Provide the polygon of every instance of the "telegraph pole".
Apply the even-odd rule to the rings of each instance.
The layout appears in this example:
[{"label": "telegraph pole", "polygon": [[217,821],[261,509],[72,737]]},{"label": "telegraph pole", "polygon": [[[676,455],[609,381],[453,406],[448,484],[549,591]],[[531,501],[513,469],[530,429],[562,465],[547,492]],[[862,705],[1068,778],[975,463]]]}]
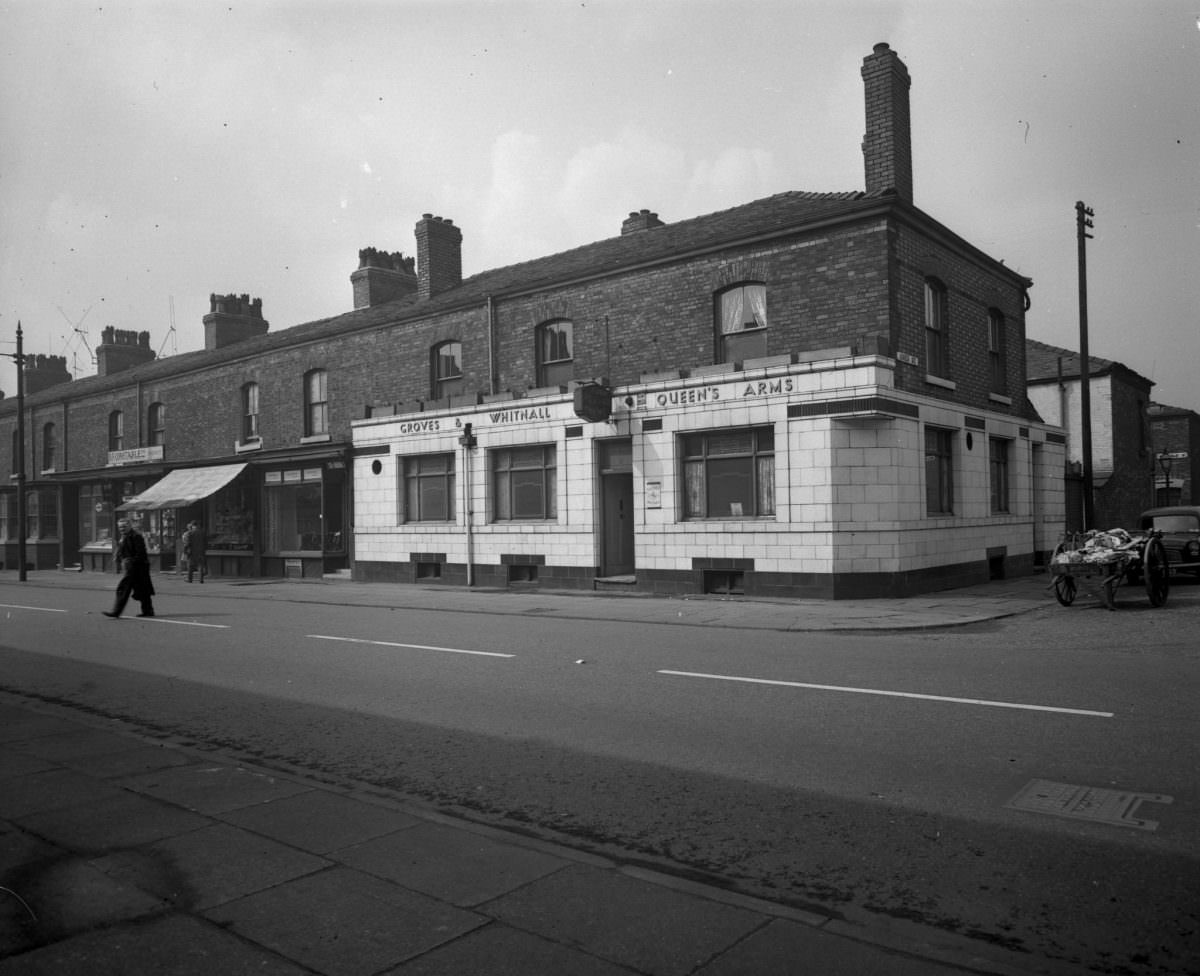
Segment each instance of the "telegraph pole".
[{"label": "telegraph pole", "polygon": [[1081,201],[1075,204],[1077,223],[1080,339],[1079,344],[1081,395],[1081,434],[1083,493],[1083,530],[1094,528],[1091,406],[1090,398],[1086,269],[1086,240],[1094,236],[1086,231],[1093,226],[1094,211]]},{"label": "telegraph pole", "polygon": [[17,494],[18,578],[21,582],[27,581],[26,560],[26,536],[27,530],[26,517],[25,468],[24,395],[24,375],[23,332],[18,320],[16,334],[16,353],[3,354],[13,359],[17,369],[17,417],[16,434],[17,448],[15,455]]}]

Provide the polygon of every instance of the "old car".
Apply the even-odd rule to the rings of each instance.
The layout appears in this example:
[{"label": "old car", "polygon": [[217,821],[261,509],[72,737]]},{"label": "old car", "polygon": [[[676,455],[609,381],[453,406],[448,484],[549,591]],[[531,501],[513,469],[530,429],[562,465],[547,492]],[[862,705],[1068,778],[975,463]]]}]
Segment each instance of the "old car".
[{"label": "old car", "polygon": [[1166,551],[1170,571],[1173,575],[1185,571],[1200,577],[1200,506],[1167,506],[1148,509],[1140,515],[1139,525],[1144,530],[1153,528],[1161,530],[1163,545]]}]

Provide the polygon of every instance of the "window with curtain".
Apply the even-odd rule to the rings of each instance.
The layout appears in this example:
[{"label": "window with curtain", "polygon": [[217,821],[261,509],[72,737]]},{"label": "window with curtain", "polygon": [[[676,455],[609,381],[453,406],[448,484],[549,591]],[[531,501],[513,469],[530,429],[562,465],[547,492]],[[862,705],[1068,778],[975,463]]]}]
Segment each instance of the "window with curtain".
[{"label": "window with curtain", "polygon": [[935,278],[930,278],[925,280],[925,314],[926,372],[931,375],[943,378],[949,378],[948,339],[947,333],[948,319],[948,295],[944,284]]},{"label": "window with curtain", "polygon": [[573,323],[568,320],[557,320],[542,324],[537,331],[537,360],[538,366],[537,385],[543,387],[565,385],[574,377],[573,349]]},{"label": "window with curtain", "polygon": [[953,514],[953,446],[954,432],[950,430],[929,427],[925,429],[925,468],[927,515],[946,515]]},{"label": "window with curtain", "polygon": [[719,362],[738,362],[767,355],[767,302],[766,285],[759,282],[747,282],[727,289],[717,294],[716,307],[717,353]]},{"label": "window with curtain", "polygon": [[149,444],[153,446],[160,446],[165,444],[165,417],[166,409],[163,403],[157,402],[150,405],[148,412],[148,422]]},{"label": "window with curtain", "polygon": [[53,422],[44,424],[42,435],[42,447],[41,470],[46,471],[51,471],[55,469],[57,448],[56,427]]},{"label": "window with curtain", "polygon": [[988,349],[990,392],[1002,395],[1007,394],[1007,370],[1005,317],[997,310],[991,309],[988,316]]},{"label": "window with curtain", "polygon": [[327,372],[322,369],[314,369],[305,374],[304,382],[305,402],[305,436],[316,436],[329,434],[329,411],[327,380]]},{"label": "window with curtain", "polygon": [[453,521],[455,517],[455,462],[453,454],[436,454],[403,458],[402,472],[403,482],[401,522],[427,521]]},{"label": "window with curtain", "polygon": [[775,515],[775,460],[773,427],[713,431],[686,435],[681,438],[684,512],[686,519],[717,518],[749,518]]},{"label": "window with curtain", "polygon": [[241,393],[242,415],[242,441],[248,441],[260,438],[259,425],[259,385],[253,381],[243,385]]},{"label": "window with curtain", "polygon": [[1009,470],[1009,441],[1005,439],[989,438],[990,497],[992,513],[1006,513],[1010,511],[1009,487],[1010,483]]},{"label": "window with curtain", "polygon": [[462,353],[462,344],[458,341],[446,341],[434,347],[431,356],[431,394],[434,399],[460,394],[463,390]]},{"label": "window with curtain", "polygon": [[108,420],[108,449],[111,452],[124,450],[124,432],[123,411],[118,410],[110,412]]},{"label": "window with curtain", "polygon": [[553,519],[557,517],[556,489],[557,484],[556,449],[552,444],[494,450],[492,454],[494,521],[530,519]]}]

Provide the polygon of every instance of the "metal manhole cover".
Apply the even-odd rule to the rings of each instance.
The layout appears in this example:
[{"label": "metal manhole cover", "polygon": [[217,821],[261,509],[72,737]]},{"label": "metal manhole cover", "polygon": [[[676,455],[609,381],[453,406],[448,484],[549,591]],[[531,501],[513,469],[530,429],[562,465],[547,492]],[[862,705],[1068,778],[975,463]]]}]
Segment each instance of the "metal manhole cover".
[{"label": "metal manhole cover", "polygon": [[1173,803],[1173,797],[1165,795],[1099,788],[1035,779],[1022,788],[1005,806],[1012,809],[1092,821],[1112,825],[1152,831],[1157,829],[1159,822],[1135,816],[1142,802]]}]

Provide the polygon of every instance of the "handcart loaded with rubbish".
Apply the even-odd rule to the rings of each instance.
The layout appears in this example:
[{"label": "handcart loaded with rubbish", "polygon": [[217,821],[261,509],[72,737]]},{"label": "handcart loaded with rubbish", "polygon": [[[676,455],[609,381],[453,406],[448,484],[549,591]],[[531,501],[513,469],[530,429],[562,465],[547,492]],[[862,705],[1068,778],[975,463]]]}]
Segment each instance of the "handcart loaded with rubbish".
[{"label": "handcart loaded with rubbish", "polygon": [[1114,594],[1121,584],[1144,585],[1151,606],[1157,608],[1165,604],[1169,593],[1170,577],[1166,552],[1161,540],[1162,530],[1151,529],[1132,534],[1124,529],[1117,528],[1106,531],[1091,530],[1083,533],[1067,533],[1054,551],[1050,564],[1052,579],[1051,586],[1059,603],[1068,607],[1075,599],[1080,582],[1098,585],[1105,606],[1111,610],[1115,609]]}]

